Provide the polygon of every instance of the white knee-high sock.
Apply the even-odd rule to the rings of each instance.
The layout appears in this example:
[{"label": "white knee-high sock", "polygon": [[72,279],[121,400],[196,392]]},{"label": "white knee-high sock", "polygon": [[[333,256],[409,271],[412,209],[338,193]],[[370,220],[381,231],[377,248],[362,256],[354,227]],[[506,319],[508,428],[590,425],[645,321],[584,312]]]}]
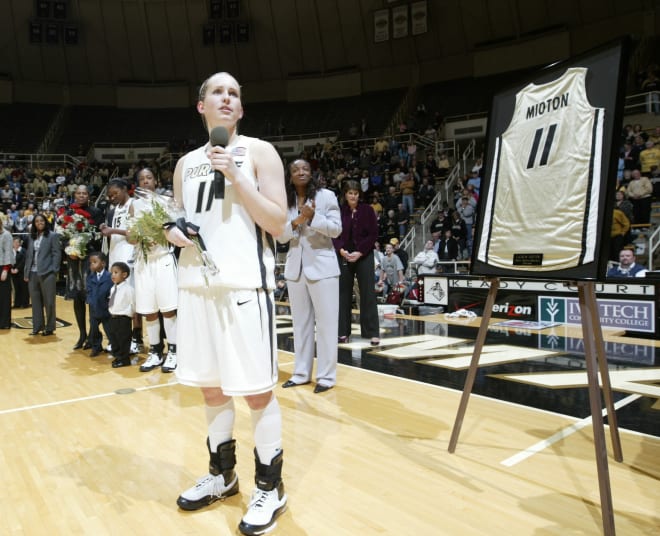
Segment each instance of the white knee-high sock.
[{"label": "white knee-high sock", "polygon": [[145,320],[147,337],[150,345],[157,345],[161,342],[160,339],[160,325],[158,319],[152,320]]},{"label": "white knee-high sock", "polygon": [[219,406],[206,406],[205,408],[208,427],[208,435],[210,447],[212,452],[217,452],[217,446],[232,439],[235,416],[235,410],[233,398],[224,404]]},{"label": "white knee-high sock", "polygon": [[166,335],[168,345],[176,345],[176,334],[177,318],[175,314],[174,316],[170,317],[163,317],[164,330]]},{"label": "white knee-high sock", "polygon": [[251,411],[255,447],[260,460],[262,464],[270,464],[271,460],[282,450],[282,429],[281,412],[279,404],[275,396],[273,396],[268,404],[264,409]]}]

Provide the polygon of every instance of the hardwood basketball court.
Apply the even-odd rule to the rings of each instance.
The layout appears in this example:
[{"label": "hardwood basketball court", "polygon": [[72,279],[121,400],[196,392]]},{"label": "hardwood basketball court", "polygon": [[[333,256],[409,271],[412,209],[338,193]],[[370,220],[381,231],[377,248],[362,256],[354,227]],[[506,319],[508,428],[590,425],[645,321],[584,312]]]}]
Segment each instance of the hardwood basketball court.
[{"label": "hardwood basketball court", "polygon": [[[313,385],[276,391],[283,411],[285,463],[283,472],[290,505],[272,534],[290,535],[421,534],[450,535],[600,534],[602,522],[589,417],[579,418],[473,394],[455,455],[446,452],[461,391],[398,376],[396,371],[430,358],[425,370],[438,369],[449,345],[440,335],[401,331],[398,326],[385,331],[384,345],[374,351],[358,341],[342,347],[337,388],[320,395],[312,394]],[[0,533],[20,535],[61,534],[123,535],[128,534],[235,534],[254,483],[250,417],[244,401],[237,401],[237,454],[241,493],[198,513],[177,510],[176,496],[206,472],[205,421],[200,391],[177,384],[174,374],[140,373],[137,366],[112,370],[107,354],[91,359],[87,352],[70,350],[78,337],[76,326],[58,327],[55,337],[30,337],[28,328],[0,331],[3,371],[0,380],[0,455],[2,459]],[[617,534],[628,535],[656,534],[660,525],[660,440],[657,435],[627,430],[619,421],[624,463],[609,462]],[[280,325],[280,384],[292,373],[288,319],[282,314]],[[658,399],[638,396],[655,425],[660,421]],[[72,321],[71,303],[58,298],[58,317]],[[384,362],[387,373],[367,370],[361,362]],[[438,323],[443,319],[400,317],[400,322]],[[520,377],[515,384],[532,392],[546,387],[533,386]],[[418,355],[408,354],[411,343],[427,349]],[[29,314],[29,310],[14,310],[15,321]]]}]

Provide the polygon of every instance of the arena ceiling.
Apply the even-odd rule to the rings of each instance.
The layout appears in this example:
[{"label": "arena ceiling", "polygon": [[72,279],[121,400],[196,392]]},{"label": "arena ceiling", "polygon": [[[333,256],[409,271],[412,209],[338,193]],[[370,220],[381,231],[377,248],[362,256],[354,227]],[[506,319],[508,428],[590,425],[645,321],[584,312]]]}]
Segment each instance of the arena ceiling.
[{"label": "arena ceiling", "polygon": [[[360,72],[365,90],[377,89],[379,85],[404,87],[415,81],[420,82],[482,74],[482,70],[505,71],[514,66],[492,64],[487,54],[475,64],[475,55],[497,48],[515,46],[528,53],[522,63],[531,63],[536,53],[540,63],[585,50],[620,33],[656,34],[659,26],[659,0],[426,0],[426,31],[413,36],[411,10],[421,3],[416,0],[1,0],[0,5],[0,79],[11,81],[18,89],[23,84],[35,84],[90,87],[124,84],[197,84],[211,72],[227,69],[244,84],[335,75],[339,73]],[[376,43],[375,19],[384,13],[389,17],[388,38]],[[402,9],[410,17],[403,37],[393,38],[395,19]],[[562,35],[547,48],[539,38]],[[211,11],[220,4],[221,16],[214,21]],[[214,43],[204,45],[205,30]],[[539,44],[536,49],[523,46],[529,41]],[[558,47],[550,56],[545,49]],[[220,43],[221,35],[230,42]]]}]

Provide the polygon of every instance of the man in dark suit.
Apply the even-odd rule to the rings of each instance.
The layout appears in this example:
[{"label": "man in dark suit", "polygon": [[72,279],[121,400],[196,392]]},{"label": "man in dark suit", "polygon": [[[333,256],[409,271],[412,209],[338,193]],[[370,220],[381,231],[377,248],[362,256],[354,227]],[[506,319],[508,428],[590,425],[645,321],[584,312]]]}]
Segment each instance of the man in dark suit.
[{"label": "man in dark suit", "polygon": [[90,315],[90,332],[87,340],[91,349],[90,357],[95,357],[99,355],[102,349],[102,335],[98,324],[102,324],[107,338],[109,331],[109,325],[110,315],[108,302],[109,300],[109,295],[113,285],[110,274],[106,268],[106,256],[102,253],[97,251],[89,254],[89,265],[90,271],[87,276],[86,285],[86,300],[89,306]]},{"label": "man in dark suit", "polygon": [[[452,229],[447,229],[444,231],[444,235],[438,242],[436,251],[440,261],[453,261],[457,259],[459,250],[458,242],[452,235]],[[441,264],[442,271],[445,273],[452,273],[454,269],[453,265],[449,264]]]}]

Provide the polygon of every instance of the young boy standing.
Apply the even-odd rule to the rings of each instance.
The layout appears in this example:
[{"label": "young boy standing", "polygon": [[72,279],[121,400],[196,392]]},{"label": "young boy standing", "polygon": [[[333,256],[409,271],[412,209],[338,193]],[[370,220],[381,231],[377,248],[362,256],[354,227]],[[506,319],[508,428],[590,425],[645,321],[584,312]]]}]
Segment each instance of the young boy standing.
[{"label": "young boy standing", "polygon": [[114,262],[111,268],[111,278],[114,285],[109,296],[110,328],[110,342],[115,358],[112,363],[112,368],[117,368],[131,365],[130,352],[132,333],[132,319],[135,312],[135,293],[133,288],[127,280],[130,274],[130,267],[125,262]]}]

